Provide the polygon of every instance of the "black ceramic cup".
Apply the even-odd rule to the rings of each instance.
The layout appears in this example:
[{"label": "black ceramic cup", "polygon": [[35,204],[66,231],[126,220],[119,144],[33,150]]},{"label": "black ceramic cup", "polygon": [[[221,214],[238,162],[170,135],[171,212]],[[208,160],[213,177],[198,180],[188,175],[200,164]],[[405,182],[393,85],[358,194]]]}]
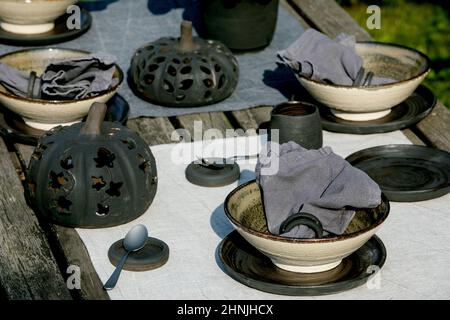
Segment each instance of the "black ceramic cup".
[{"label": "black ceramic cup", "polygon": [[[314,105],[309,103],[296,101],[290,101],[275,106],[271,113],[270,130],[279,129],[279,144],[282,144],[291,141],[295,142],[307,149],[318,149],[322,147],[323,141],[323,137],[320,117],[318,108]],[[269,133],[269,139],[274,139],[275,135],[273,133]]]},{"label": "black ceramic cup", "polygon": [[205,34],[206,38],[210,39],[219,40],[232,50],[242,51],[243,50],[253,50],[263,48],[270,44],[276,28],[279,0],[201,0],[201,9]]}]

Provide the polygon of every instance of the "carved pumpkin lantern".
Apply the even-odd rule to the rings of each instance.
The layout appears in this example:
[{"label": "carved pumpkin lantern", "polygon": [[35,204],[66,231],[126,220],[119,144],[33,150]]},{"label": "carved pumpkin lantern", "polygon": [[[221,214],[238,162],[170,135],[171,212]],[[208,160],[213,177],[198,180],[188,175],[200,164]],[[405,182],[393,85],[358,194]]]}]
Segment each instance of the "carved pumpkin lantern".
[{"label": "carved pumpkin lantern", "polygon": [[228,48],[220,42],[192,37],[192,23],[184,20],[181,25],[181,35],[179,39],[165,37],[139,48],[136,52],[132,60],[130,72],[134,91],[142,98],[159,105],[171,107],[194,107],[211,104],[222,100],[230,96],[236,87],[239,76],[239,67],[236,59]]},{"label": "carved pumpkin lantern", "polygon": [[96,103],[91,108],[86,122],[75,124],[71,126],[54,128],[41,138],[33,154],[29,165],[27,177],[28,195],[31,203],[37,210],[54,223],[70,227],[95,228],[115,226],[131,221],[144,213],[153,201],[157,187],[157,174],[155,160],[148,146],[136,133],[116,122],[103,122],[107,105]]}]

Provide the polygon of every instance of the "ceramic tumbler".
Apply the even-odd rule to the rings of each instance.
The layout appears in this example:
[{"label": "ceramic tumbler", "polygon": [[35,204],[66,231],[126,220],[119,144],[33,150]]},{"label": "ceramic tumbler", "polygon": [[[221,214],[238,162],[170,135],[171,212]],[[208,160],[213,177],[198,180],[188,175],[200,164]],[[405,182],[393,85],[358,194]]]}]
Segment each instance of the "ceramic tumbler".
[{"label": "ceramic tumbler", "polygon": [[291,141],[295,142],[307,149],[318,149],[322,147],[323,141],[323,137],[320,117],[318,108],[314,105],[309,103],[297,101],[290,101],[275,106],[271,114],[269,139],[275,139],[273,132],[274,129],[278,129],[279,144],[282,144]]}]

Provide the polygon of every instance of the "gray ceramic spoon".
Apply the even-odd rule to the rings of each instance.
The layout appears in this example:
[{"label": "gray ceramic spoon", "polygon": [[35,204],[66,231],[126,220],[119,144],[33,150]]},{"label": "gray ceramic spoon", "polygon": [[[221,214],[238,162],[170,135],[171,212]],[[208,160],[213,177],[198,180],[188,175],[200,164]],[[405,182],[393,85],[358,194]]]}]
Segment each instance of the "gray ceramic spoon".
[{"label": "gray ceramic spoon", "polygon": [[140,224],[133,227],[126,235],[123,241],[123,246],[126,252],[122,257],[115,270],[103,287],[106,290],[110,290],[114,288],[119,278],[122,269],[130,253],[142,249],[145,245],[147,241],[148,237],[148,232],[145,226]]}]

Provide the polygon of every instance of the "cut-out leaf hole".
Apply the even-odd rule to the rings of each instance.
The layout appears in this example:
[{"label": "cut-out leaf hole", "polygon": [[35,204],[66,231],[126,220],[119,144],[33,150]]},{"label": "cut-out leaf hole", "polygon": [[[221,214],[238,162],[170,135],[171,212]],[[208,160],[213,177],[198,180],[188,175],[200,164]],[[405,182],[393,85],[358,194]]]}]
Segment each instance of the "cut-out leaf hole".
[{"label": "cut-out leaf hole", "polygon": [[153,72],[157,70],[159,67],[159,65],[157,64],[150,64],[147,69],[149,72]]},{"label": "cut-out leaf hole", "polygon": [[149,161],[146,160],[143,156],[139,154],[138,157],[139,165],[139,169],[143,171],[145,173],[147,173],[150,169]]},{"label": "cut-out leaf hole", "polygon": [[185,80],[184,80],[180,82],[180,87],[178,87],[182,90],[186,90],[192,87],[193,83],[193,80],[191,79],[187,79]]},{"label": "cut-out leaf hole", "polygon": [[221,71],[221,69],[220,65],[216,64],[215,63],[214,69],[217,73]]},{"label": "cut-out leaf hole", "polygon": [[192,69],[192,67],[190,66],[184,66],[180,71],[181,74],[187,74],[191,73]]},{"label": "cut-out leaf hole", "polygon": [[91,179],[91,184],[92,188],[98,190],[96,191],[100,191],[103,187],[105,187],[107,183],[104,180],[103,176],[98,177],[94,176],[92,176]]},{"label": "cut-out leaf hole", "polygon": [[200,66],[201,71],[206,74],[210,75],[212,73],[210,69],[204,66]]},{"label": "cut-out leaf hole", "polygon": [[119,182],[115,183],[116,182],[111,181],[109,187],[106,191],[107,194],[112,197],[118,197],[121,195],[120,190],[120,189],[123,185],[123,182]]},{"label": "cut-out leaf hole", "polygon": [[226,79],[225,75],[222,74],[219,79],[218,85],[218,89],[220,89],[224,86]]},{"label": "cut-out leaf hole", "polygon": [[136,147],[136,143],[133,139],[129,138],[125,139],[127,140],[121,140],[122,143],[126,144],[128,149],[131,150],[135,149]]},{"label": "cut-out leaf hole", "polygon": [[190,64],[192,60],[189,58],[184,58],[183,61],[184,64]]},{"label": "cut-out leaf hole", "polygon": [[171,61],[176,64],[180,64],[181,62],[179,59],[175,58]]},{"label": "cut-out leaf hole", "polygon": [[213,86],[213,81],[210,79],[204,79],[203,82],[206,87],[209,88]]},{"label": "cut-out leaf hole", "polygon": [[205,92],[204,97],[206,99],[207,99],[211,98],[212,94],[212,92],[208,90],[208,91]]},{"label": "cut-out leaf hole", "polygon": [[164,62],[166,59],[165,57],[156,57],[154,61],[159,64]]},{"label": "cut-out leaf hole", "polygon": [[169,93],[173,93],[174,91],[174,87],[169,81],[165,80],[164,79],[163,88],[164,90]]},{"label": "cut-out leaf hole", "polygon": [[99,216],[104,216],[108,214],[110,209],[108,205],[104,205],[99,203],[97,205],[97,209],[96,214]]},{"label": "cut-out leaf hole", "polygon": [[170,65],[167,70],[167,73],[172,76],[176,76],[177,72],[176,68],[171,65]]},{"label": "cut-out leaf hole", "polygon": [[93,158],[96,163],[96,167],[101,168],[107,166],[105,167],[113,168],[114,165],[115,155],[107,149],[102,147],[98,149],[97,154],[97,158]]},{"label": "cut-out leaf hole", "polygon": [[61,196],[56,200],[58,212],[63,213],[68,213],[70,210],[70,208],[73,203],[65,197],[63,196]]},{"label": "cut-out leaf hole", "polygon": [[63,172],[61,172],[58,174],[57,174],[53,171],[51,171],[49,175],[49,180],[50,178],[49,184],[49,188],[55,190],[60,190],[68,181],[64,176]]},{"label": "cut-out leaf hole", "polygon": [[155,80],[155,76],[152,74],[146,74],[144,77],[144,81],[147,85],[151,85],[154,81]]},{"label": "cut-out leaf hole", "polygon": [[60,165],[63,169],[68,170],[75,168],[74,167],[73,160],[72,156],[68,156],[60,161]]}]

